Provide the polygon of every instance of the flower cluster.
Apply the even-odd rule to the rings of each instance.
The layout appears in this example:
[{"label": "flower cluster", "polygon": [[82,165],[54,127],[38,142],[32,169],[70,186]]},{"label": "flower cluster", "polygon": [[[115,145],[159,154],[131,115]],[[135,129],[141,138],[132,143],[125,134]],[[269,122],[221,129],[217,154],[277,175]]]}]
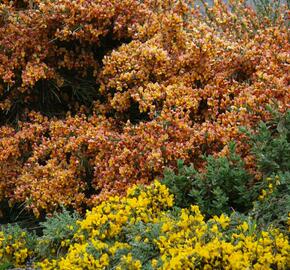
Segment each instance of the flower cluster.
[{"label": "flower cluster", "polygon": [[[56,92],[63,85],[65,80],[63,76],[64,72],[71,72],[85,78],[88,74],[98,73],[99,60],[94,51],[103,46],[102,40],[106,38],[113,41],[129,38],[136,22],[142,19],[143,7],[137,0],[115,0],[98,1],[62,0],[53,1],[41,0],[26,0],[24,1],[1,1],[0,10],[0,110],[8,110],[19,98],[27,104],[39,101],[39,97],[31,90],[47,82],[55,82],[48,87],[55,85]],[[50,91],[46,87],[45,91]]]},{"label": "flower cluster", "polygon": [[106,268],[125,269],[225,269],[268,269],[272,268],[279,269],[287,269],[290,264],[288,253],[290,246],[286,236],[275,229],[270,228],[266,231],[259,232],[255,225],[249,221],[236,221],[224,215],[205,221],[197,206],[192,205],[189,209],[173,210],[173,199],[166,187],[155,181],[153,185],[143,188],[136,186],[129,189],[126,197],[112,197],[108,200],[87,213],[85,219],[79,222],[79,229],[75,235],[66,255],[51,260],[46,259],[36,264],[40,269],[102,269]]},{"label": "flower cluster", "polygon": [[166,234],[161,236],[158,241],[158,246],[161,252],[161,259],[163,263],[162,269],[182,269],[185,265],[189,268],[206,269],[242,269],[246,268],[259,269],[269,269],[274,266],[278,269],[286,269],[289,262],[286,255],[289,249],[289,244],[286,236],[275,230],[266,231],[262,231],[260,235],[255,234],[255,227],[250,228],[248,223],[244,222],[233,229],[234,232],[229,234],[227,231],[230,226],[230,218],[223,216],[213,218],[206,223],[196,207],[192,206],[190,210],[183,209],[177,223],[163,225],[162,230]]},{"label": "flower cluster", "polygon": [[[60,205],[72,206],[77,209],[84,204],[102,200],[110,194],[124,193],[127,187],[134,183],[149,183],[154,177],[161,176],[166,166],[175,167],[177,158],[189,162],[195,161],[196,166],[200,160],[199,156],[205,151],[212,153],[224,147],[216,138],[224,139],[222,129],[216,131],[209,125],[192,125],[177,114],[162,116],[147,123],[141,123],[137,126],[127,123],[120,132],[116,126],[115,121],[95,115],[89,118],[83,115],[73,117],[69,116],[64,120],[50,120],[38,114],[30,113],[31,122],[26,122],[19,125],[18,131],[4,127],[0,128],[3,137],[0,141],[1,155],[0,173],[1,199],[8,199],[12,202],[23,202],[38,215],[40,210],[53,211]],[[209,130],[213,131],[208,135]]]},{"label": "flower cluster", "polygon": [[[213,22],[206,24],[198,17],[191,15],[193,11],[179,3],[174,6],[173,1],[168,1],[164,6],[160,5],[164,12],[150,15],[150,20],[138,27],[134,41],[123,45],[104,58],[99,80],[101,85],[100,91],[108,98],[108,104],[118,111],[123,112],[130,109],[134,100],[139,106],[140,112],[148,112],[152,118],[158,113],[178,108],[189,113],[195,121],[212,121],[216,124],[230,126],[233,130],[240,120],[237,114],[254,121],[253,117],[261,116],[266,117],[265,104],[272,103],[276,98],[282,107],[290,101],[287,92],[287,56],[288,44],[286,39],[287,31],[285,27],[270,26],[256,30],[257,25],[252,22],[257,18],[248,9],[244,10],[244,14],[238,14],[241,10],[230,12],[221,4],[214,5],[213,16],[217,18]],[[233,34],[234,25],[225,23],[227,30],[218,22],[220,18],[231,18],[238,15],[241,20],[247,20],[248,31],[237,36]],[[257,35],[251,32],[257,31]]]},{"label": "flower cluster", "polygon": [[[173,195],[170,195],[168,189],[156,180],[153,185],[144,189],[138,186],[135,186],[127,190],[127,196],[122,198],[118,197],[111,197],[106,201],[97,206],[87,213],[85,219],[78,222],[79,229],[76,233],[71,241],[75,242],[69,247],[69,251],[64,260],[58,261],[54,260],[50,261],[46,260],[36,265],[44,269],[56,269],[59,267],[62,269],[73,269],[79,267],[90,269],[100,269],[109,265],[110,257],[114,256],[121,250],[131,248],[129,244],[125,242],[118,242],[122,234],[124,237],[124,227],[142,222],[146,223],[158,218],[159,213],[173,207]],[[122,257],[121,264],[126,265],[131,264],[136,266],[136,262],[132,261],[132,255]],[[140,267],[131,269],[140,269],[141,263],[137,263]],[[94,252],[91,254],[87,253],[87,250]],[[97,258],[92,254],[99,254]]]},{"label": "flower cluster", "polygon": [[7,262],[12,263],[16,266],[20,266],[24,264],[27,260],[29,256],[33,254],[30,243],[33,241],[32,236],[26,232],[17,227],[12,229],[0,230],[0,264]]},{"label": "flower cluster", "polygon": [[265,188],[267,189],[262,189],[261,193],[259,197],[259,200],[263,200],[264,199],[268,196],[273,193],[273,189],[278,185],[280,184],[279,178],[278,174],[277,177],[276,175],[274,179],[274,177],[270,177],[266,178],[266,179],[268,183],[267,187]]}]

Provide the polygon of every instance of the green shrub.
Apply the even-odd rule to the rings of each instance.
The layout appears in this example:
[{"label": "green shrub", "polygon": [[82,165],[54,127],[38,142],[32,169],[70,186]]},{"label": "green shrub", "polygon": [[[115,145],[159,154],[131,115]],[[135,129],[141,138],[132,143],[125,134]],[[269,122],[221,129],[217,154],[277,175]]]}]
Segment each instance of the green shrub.
[{"label": "green shrub", "polygon": [[252,147],[252,151],[256,157],[258,170],[263,174],[263,180],[257,184],[261,194],[258,200],[254,202],[254,207],[251,213],[251,215],[257,219],[260,225],[268,226],[273,223],[277,226],[281,226],[285,228],[290,210],[290,109],[284,114],[274,113],[275,115],[274,119],[267,123],[260,123],[257,132],[252,133],[248,131],[244,130],[250,138],[250,143]]},{"label": "green shrub", "polygon": [[171,169],[166,169],[164,173],[164,179],[161,181],[168,186],[170,190],[175,196],[176,204],[180,207],[187,207],[191,204],[198,204],[202,211],[209,216],[225,213],[229,214],[234,210],[242,212],[247,212],[252,206],[252,202],[258,195],[257,190],[248,187],[249,180],[252,180],[252,176],[246,171],[243,160],[235,152],[235,143],[230,143],[230,153],[229,157],[222,157],[216,158],[212,156],[205,157],[207,163],[205,172],[199,172],[194,169],[193,166],[185,166],[182,161],[178,161],[178,172],[176,175]]},{"label": "green shrub", "polygon": [[281,229],[287,230],[287,224],[288,216],[290,212],[290,173],[289,172],[277,175],[274,177],[268,177],[269,185],[262,190],[260,197],[260,199],[254,202],[254,206],[249,215],[255,219],[260,226],[267,227],[271,225],[277,227]]},{"label": "green shrub", "polygon": [[273,174],[284,173],[290,170],[290,110],[287,110],[285,114],[281,114],[272,112],[274,115],[273,120],[267,123],[261,122],[258,127],[256,131],[252,132],[242,128],[241,131],[247,134],[250,139],[248,142],[251,146],[252,153],[256,156],[258,169],[262,172],[265,177],[267,177]]}]

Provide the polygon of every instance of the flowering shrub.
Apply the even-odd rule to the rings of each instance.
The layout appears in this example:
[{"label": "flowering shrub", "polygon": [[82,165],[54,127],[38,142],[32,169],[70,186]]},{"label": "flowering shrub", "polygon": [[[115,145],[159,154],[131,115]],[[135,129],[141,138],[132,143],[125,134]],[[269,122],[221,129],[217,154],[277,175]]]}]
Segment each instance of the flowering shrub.
[{"label": "flowering shrub", "polygon": [[[28,206],[35,210],[36,215],[41,209],[52,211],[60,204],[71,205],[76,208],[87,202],[91,195],[97,192],[100,194],[91,197],[93,201],[105,198],[109,194],[124,192],[132,182],[147,183],[157,176],[161,176],[165,166],[175,166],[176,159],[192,160],[200,155],[203,145],[216,143],[216,138],[205,135],[209,129],[199,130],[192,127],[184,118],[180,118],[175,114],[158,118],[147,123],[140,123],[137,127],[128,123],[120,133],[114,121],[103,117],[95,116],[88,118],[83,115],[73,117],[69,116],[64,120],[50,120],[38,114],[31,114],[31,122],[20,123],[17,131],[5,127],[1,128],[2,132],[7,135],[0,140],[1,154],[1,161],[0,170],[3,177],[0,182],[2,186],[2,198],[7,198],[18,201],[26,201]],[[221,146],[217,143],[210,151],[218,150]]]},{"label": "flowering shrub", "polygon": [[135,186],[129,189],[125,198],[113,197],[88,212],[84,220],[78,222],[79,228],[74,237],[66,255],[52,260],[46,259],[36,264],[41,269],[100,269],[104,268],[127,269],[184,269],[184,267],[199,269],[240,269],[244,268],[261,269],[268,269],[272,268],[285,269],[290,265],[288,254],[290,246],[286,236],[274,229],[259,232],[255,224],[249,220],[237,222],[226,215],[214,216],[211,220],[205,221],[197,206],[193,205],[187,209],[173,210],[173,197],[165,186],[156,181],[151,186],[144,188]]},{"label": "flowering shrub", "polygon": [[[288,31],[283,13],[272,21],[257,15],[251,8],[245,8],[242,1],[230,1],[230,9],[219,0],[211,7],[205,5],[204,15],[186,1],[144,1],[130,0],[122,1],[36,0],[32,1],[3,1],[0,6],[0,123],[17,121],[17,128],[7,125],[0,126],[0,200],[25,203],[38,216],[43,210],[50,212],[63,205],[79,209],[88,204],[102,200],[111,194],[123,193],[133,183],[148,183],[156,177],[160,177],[165,167],[176,168],[176,159],[183,159],[187,165],[192,161],[199,167],[203,167],[202,154],[225,155],[228,151],[227,142],[236,139],[238,152],[242,154],[247,169],[258,178],[253,157],[238,130],[240,126],[253,127],[261,120],[266,121],[272,118],[266,106],[275,104],[279,112],[284,113],[289,105],[288,50]],[[60,118],[42,116],[47,112]],[[31,109],[44,113],[33,113]]]},{"label": "flowering shrub", "polygon": [[[137,0],[119,1],[81,1],[59,0],[55,1],[41,0],[23,1],[1,1],[0,10],[0,110],[17,110],[21,112],[17,106],[42,108],[37,105],[44,102],[52,105],[61,101],[64,105],[68,100],[68,96],[74,95],[69,101],[73,104],[74,100],[79,100],[79,95],[88,95],[79,90],[75,93],[76,85],[81,79],[91,77],[98,72],[101,55],[110,50],[109,43],[116,44],[120,41],[129,39],[132,35],[132,30],[136,22],[143,17],[143,6]],[[97,91],[95,86],[91,91]],[[78,79],[71,82],[72,78]]]},{"label": "flowering shrub", "polygon": [[134,0],[118,1],[79,1],[59,0],[55,1],[35,0],[33,1],[4,1],[0,8],[1,19],[0,30],[0,55],[1,59],[0,72],[0,91],[1,109],[6,110],[19,106],[38,107],[39,102],[47,102],[51,98],[61,101],[63,105],[69,101],[75,103],[67,97],[74,92],[75,98],[87,94],[75,86],[79,81],[70,82],[71,78],[95,79],[97,83],[94,88],[86,90],[96,92],[92,96],[102,103],[106,110],[124,113],[132,108],[132,103],[137,102],[140,112],[147,112],[153,117],[155,113],[178,107],[189,112],[194,120],[212,120],[220,122],[238,121],[235,110],[242,111],[254,121],[253,111],[265,117],[264,104],[278,100],[280,106],[287,104],[287,70],[288,54],[287,29],[282,14],[273,24],[265,19],[262,23],[253,10],[244,7],[243,1],[231,1],[232,8],[228,8],[218,0],[213,7],[207,7],[205,18],[186,1],[141,1]]},{"label": "flowering shrub", "polygon": [[[90,198],[90,189],[100,194],[92,197],[92,201],[101,199],[110,194],[124,192],[127,186],[134,182],[148,183],[157,174],[161,174],[164,166],[174,162],[178,158],[186,158],[191,148],[190,142],[185,144],[186,140],[190,138],[189,128],[182,120],[174,119],[169,127],[157,121],[150,122],[136,127],[129,125],[124,128],[124,132],[120,133],[113,125],[114,121],[110,121],[103,117],[93,116],[89,118],[83,116],[69,117],[65,120],[58,120],[50,121],[37,114],[32,114],[33,123],[26,123],[10,138],[10,148],[6,148],[7,140],[1,140],[1,154],[2,162],[0,166],[2,175],[7,175],[8,182],[3,180],[3,192],[5,196],[13,200],[26,201],[28,206],[35,210],[35,215],[41,210],[53,211],[59,205],[63,204],[78,208]],[[24,160],[22,150],[29,149]],[[177,137],[177,133],[185,134]],[[178,150],[177,145],[182,146]],[[159,133],[155,133],[158,128]],[[13,173],[18,170],[18,174]]]},{"label": "flowering shrub", "polygon": [[173,195],[169,191],[166,186],[157,181],[149,186],[134,186],[129,189],[125,197],[114,196],[88,211],[84,219],[76,220],[76,214],[70,216],[67,211],[48,219],[42,224],[45,228],[44,235],[35,239],[30,233],[29,235],[18,227],[14,227],[14,233],[8,230],[0,231],[0,263],[8,262],[12,265],[24,266],[28,258],[33,259],[36,269],[119,269],[184,269],[184,267],[200,269],[240,269],[244,268],[259,269],[286,269],[290,266],[289,251],[290,247],[287,236],[270,226],[267,230],[260,230],[253,219],[241,217],[234,215],[230,217],[226,215],[214,216],[206,221],[204,217],[199,210],[198,206],[192,205],[188,208],[176,208]]},{"label": "flowering shrub", "polygon": [[[155,177],[163,177],[164,167],[175,168],[177,159],[195,163],[195,168],[201,172],[194,183],[195,189],[203,194],[202,200],[196,201],[207,214],[211,213],[208,207],[203,208],[202,204],[210,204],[223,198],[222,194],[210,195],[208,187],[213,185],[222,187],[222,191],[230,183],[230,187],[226,190],[231,198],[240,202],[232,205],[236,210],[240,210],[247,205],[251,207],[251,200],[257,197],[256,191],[253,187],[255,174],[259,179],[269,177],[269,172],[263,175],[263,168],[259,165],[254,166],[257,158],[259,163],[259,153],[252,153],[247,145],[253,141],[248,139],[242,144],[245,134],[237,133],[237,145],[236,150],[244,156],[244,165],[241,158],[231,156],[228,146],[220,143],[205,130],[198,130],[176,114],[168,116],[162,121],[161,117],[146,123],[135,125],[128,123],[124,126],[119,128],[115,120],[96,115],[89,117],[82,115],[73,117],[69,116],[64,120],[51,120],[38,114],[30,113],[31,122],[20,123],[17,131],[5,127],[0,129],[5,136],[0,141],[1,155],[0,173],[4,176],[0,179],[2,200],[10,198],[10,202],[26,202],[26,206],[34,211],[37,216],[43,211],[52,212],[61,205],[71,206],[77,209],[99,202],[111,194],[125,193],[127,187],[134,183],[149,183]],[[205,162],[199,157],[204,153],[217,153],[229,155],[229,159],[222,157],[218,159],[211,157]],[[279,143],[281,138],[274,141],[277,152],[286,148],[287,141]],[[189,183],[181,179],[186,185],[187,192],[181,191],[182,200],[186,200],[186,196],[193,186]],[[284,155],[283,162],[279,164],[287,171],[288,158]],[[229,201],[227,210],[219,208],[215,214],[229,211]],[[267,136],[262,142],[271,142],[274,138]],[[204,169],[211,169],[211,175],[204,175]],[[169,186],[174,184],[174,177],[169,177]],[[254,169],[251,174],[245,170],[250,168]],[[278,174],[280,170],[273,170],[272,174]],[[244,148],[249,152],[245,155],[242,153]],[[221,179],[214,185],[217,176]],[[260,153],[264,158],[267,153]],[[278,152],[277,159],[282,155]],[[269,153],[275,151],[269,148]],[[277,123],[271,127],[277,127]],[[195,198],[200,197],[195,194]]]}]

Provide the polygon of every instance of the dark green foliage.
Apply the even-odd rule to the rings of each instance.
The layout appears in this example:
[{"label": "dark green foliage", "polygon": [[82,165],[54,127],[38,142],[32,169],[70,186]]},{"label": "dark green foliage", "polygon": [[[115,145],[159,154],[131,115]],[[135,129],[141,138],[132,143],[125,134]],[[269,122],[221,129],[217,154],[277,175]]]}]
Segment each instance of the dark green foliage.
[{"label": "dark green foliage", "polygon": [[183,161],[178,159],[177,164],[178,172],[176,175],[172,169],[166,168],[164,172],[164,178],[161,182],[167,186],[170,190],[171,193],[174,194],[174,198],[175,204],[176,205],[180,207],[186,207],[190,206],[191,203],[192,205],[192,197],[189,196],[189,194],[193,185],[194,177],[197,173],[197,172],[192,165],[190,166],[185,166]]},{"label": "dark green foliage", "polygon": [[268,191],[269,195],[268,193],[263,199],[255,201],[253,209],[249,214],[251,216],[256,219],[259,224],[264,227],[269,227],[267,226],[273,225],[276,227],[287,230],[287,225],[288,215],[290,212],[290,174],[288,171],[287,173],[279,175],[279,178],[274,178],[277,183],[275,184],[272,192],[269,192],[269,189],[265,188],[264,190]]},{"label": "dark green foliage", "polygon": [[267,194],[264,198],[254,203],[255,206],[251,214],[253,216],[258,220],[260,224],[267,226],[273,222],[277,226],[286,226],[287,219],[290,212],[290,109],[284,114],[275,113],[274,119],[268,123],[261,123],[258,128],[258,133],[253,134],[248,131],[246,131],[251,140],[252,152],[256,155],[258,169],[263,173],[263,181],[257,184],[260,190],[264,190]]},{"label": "dark green foliage", "polygon": [[175,196],[176,204],[180,207],[187,207],[191,204],[198,204],[204,214],[205,213],[209,216],[225,213],[229,214],[234,210],[244,212],[248,211],[252,206],[252,201],[258,194],[255,189],[249,189],[248,184],[252,177],[246,170],[242,159],[235,152],[235,147],[234,143],[230,143],[230,153],[229,157],[222,157],[216,158],[212,156],[205,157],[207,163],[205,172],[199,172],[194,169],[193,166],[185,166],[182,161],[178,161],[178,173],[176,174],[171,170],[167,169],[164,174],[164,178],[162,182],[168,186],[170,190]]},{"label": "dark green foliage", "polygon": [[261,122],[258,127],[257,132],[253,133],[244,129],[241,130],[246,133],[250,139],[250,144],[252,148],[252,153],[255,154],[257,161],[257,166],[264,176],[269,176],[273,174],[282,173],[289,171],[290,167],[290,109],[283,115],[277,114],[274,119],[270,123],[265,123]]}]

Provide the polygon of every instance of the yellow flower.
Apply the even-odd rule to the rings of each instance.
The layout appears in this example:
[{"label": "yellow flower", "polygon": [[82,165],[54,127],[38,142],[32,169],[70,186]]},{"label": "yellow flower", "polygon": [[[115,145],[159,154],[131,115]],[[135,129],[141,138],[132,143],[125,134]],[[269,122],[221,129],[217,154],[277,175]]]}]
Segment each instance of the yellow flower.
[{"label": "yellow flower", "polygon": [[225,229],[229,226],[230,220],[231,219],[227,216],[223,214],[220,217],[214,216],[213,219],[215,221],[219,224],[220,224],[223,229]]},{"label": "yellow flower", "polygon": [[248,223],[247,222],[243,222],[242,225],[238,226],[238,229],[243,230],[241,231],[246,232],[249,228]]},{"label": "yellow flower", "polygon": [[156,269],[158,262],[156,259],[152,259],[151,261],[151,265],[154,269],[155,267]]}]

